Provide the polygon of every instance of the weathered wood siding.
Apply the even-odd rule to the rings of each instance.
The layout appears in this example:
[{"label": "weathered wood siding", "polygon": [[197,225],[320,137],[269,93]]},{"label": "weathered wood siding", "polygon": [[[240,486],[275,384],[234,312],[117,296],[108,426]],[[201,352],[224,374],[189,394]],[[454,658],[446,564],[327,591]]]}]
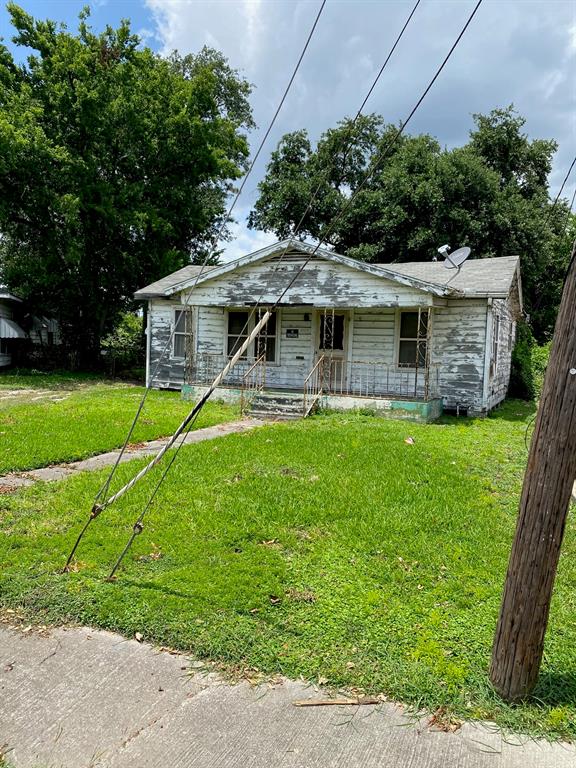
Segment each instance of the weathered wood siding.
[{"label": "weathered wood siding", "polygon": [[433,313],[431,361],[439,365],[439,390],[446,408],[467,408],[470,414],[481,414],[487,409],[483,399],[484,369],[484,359],[486,338],[487,300],[450,300],[445,307],[435,307]]},{"label": "weathered wood siding", "polygon": [[[282,298],[282,304],[351,308],[397,306],[423,306],[432,304],[432,296],[422,291],[374,276],[347,266],[315,258],[306,267]],[[204,282],[194,289],[192,303],[199,305],[234,306],[253,303],[259,300],[263,304],[274,304],[298,272],[305,260],[300,258],[290,258],[285,264],[272,260],[244,267]]]},{"label": "weathered wood siding", "polygon": [[152,380],[152,386],[160,388],[167,388],[180,389],[184,381],[184,361],[173,357],[173,345],[170,343],[170,349],[166,350],[167,343],[173,328],[175,310],[183,308],[181,303],[158,300],[151,300],[149,304],[148,331],[150,335],[149,344],[150,355],[149,366],[149,375]]},{"label": "weathered wood siding", "polygon": [[353,325],[351,358],[360,361],[372,361],[376,360],[393,362],[395,358],[395,343],[396,311],[392,309],[367,309],[365,310],[355,310],[353,314]]},{"label": "weathered wood siding", "polygon": [[[493,335],[498,325],[498,349],[497,358],[491,366],[488,390],[488,410],[492,409],[506,397],[510,378],[512,349],[514,345],[515,335],[515,322],[511,302],[503,299],[495,299],[491,308],[492,318],[491,328]],[[488,353],[492,354],[492,344],[490,344]],[[496,318],[500,319],[498,323],[494,322]]]}]

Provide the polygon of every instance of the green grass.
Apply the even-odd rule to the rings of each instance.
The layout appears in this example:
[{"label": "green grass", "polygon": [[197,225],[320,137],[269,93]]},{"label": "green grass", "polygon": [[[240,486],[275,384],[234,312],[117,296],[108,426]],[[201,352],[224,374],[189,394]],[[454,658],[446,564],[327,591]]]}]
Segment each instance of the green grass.
[{"label": "green grass", "polygon": [[9,369],[0,371],[0,393],[6,389],[56,389],[63,388],[68,389],[103,380],[100,374],[65,371],[45,372],[35,369]]},{"label": "green grass", "polygon": [[[558,574],[541,677],[534,698],[520,706],[506,706],[493,692],[487,679],[491,645],[514,527],[525,460],[524,433],[531,408],[513,401],[488,420],[450,420],[431,426],[352,415],[322,416],[287,425],[277,425],[184,448],[114,584],[104,580],[155,480],[151,477],[93,523],[79,549],[77,571],[64,575],[58,573],[86,515],[103,474],[84,474],[54,485],[39,485],[0,500],[0,603],[40,622],[82,622],[130,634],[139,630],[147,640],[186,650],[231,666],[312,679],[326,678],[331,686],[382,692],[409,705],[434,710],[442,705],[452,717],[490,719],[503,727],[552,738],[576,737],[576,525],[570,517]],[[141,461],[122,466],[118,483],[132,475]]]},{"label": "green grass", "polygon": [[[130,385],[73,378],[51,377],[42,388],[37,380],[33,393],[28,394],[25,377],[14,377],[14,382],[0,390],[0,475],[12,471],[20,471],[83,458],[113,449],[122,445],[145,388]],[[190,409],[190,404],[181,400],[179,393],[150,391],[142,414],[131,438],[132,444],[171,434]],[[195,428],[205,427],[239,417],[237,409],[217,403],[209,403],[199,416]],[[7,396],[5,391],[26,388],[26,396]],[[17,385],[24,379],[22,386]]]}]

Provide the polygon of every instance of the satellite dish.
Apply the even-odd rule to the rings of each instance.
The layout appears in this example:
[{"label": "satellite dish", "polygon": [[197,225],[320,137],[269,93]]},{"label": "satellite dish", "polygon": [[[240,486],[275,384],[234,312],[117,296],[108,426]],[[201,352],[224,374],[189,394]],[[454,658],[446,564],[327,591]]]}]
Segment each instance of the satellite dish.
[{"label": "satellite dish", "polygon": [[460,268],[461,264],[467,259],[471,252],[471,247],[462,247],[450,253],[446,251],[444,252],[445,258],[443,265],[448,269]]}]

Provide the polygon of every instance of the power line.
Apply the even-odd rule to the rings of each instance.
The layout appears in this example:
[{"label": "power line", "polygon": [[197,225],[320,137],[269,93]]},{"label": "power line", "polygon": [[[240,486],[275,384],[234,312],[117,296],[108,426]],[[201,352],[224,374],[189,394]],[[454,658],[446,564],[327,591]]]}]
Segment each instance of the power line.
[{"label": "power line", "polygon": [[[196,287],[224,232],[224,228],[229,221],[239,198],[268,138],[290,90],[314,34],[327,0],[322,0],[321,4],[291,76],[273,116],[243,179],[227,212],[217,232],[214,237],[195,280],[192,290]],[[108,491],[115,473],[128,445],[131,436],[141,413],[152,384],[159,370],[160,365],[171,345],[175,334],[175,324],[146,384],[146,388],[125,440],[107,479],[96,495],[95,503]],[[190,292],[185,303],[183,303],[182,310],[187,308],[191,293]]]},{"label": "power line", "polygon": [[[224,228],[228,222],[239,198],[274,125],[290,90],[312,39],[327,1],[323,0],[317,13],[302,50],[276,110],[263,137],[222,223],[212,241],[211,248],[207,253],[195,280],[194,284],[182,306],[183,311],[187,308],[193,291],[200,279],[224,232]],[[91,521],[101,513],[101,507],[97,502],[108,492],[111,483],[123,456],[146,401],[147,397],[160,366],[161,362],[172,344],[176,329],[175,324],[147,382],[146,387],[127,435],[114,464],[105,482],[96,494],[88,521],[80,533],[68,558],[65,569],[67,569],[81,540]]]},{"label": "power line", "polygon": [[[389,151],[401,136],[412,118],[424,100],[451,57],[479,8],[483,0],[478,0],[461,31],[424,91],[407,117],[400,125],[391,141],[385,146],[385,153],[380,153],[369,169],[349,200],[340,213],[332,222],[326,231],[331,232],[344,214],[350,207],[354,199],[376,172]],[[273,310],[280,302],[321,246],[327,236],[325,233],[321,241],[317,244],[278,298],[272,307],[268,309],[264,317],[253,330],[251,335],[237,351],[235,356],[239,358],[262,326],[266,324]],[[113,568],[110,578],[114,575],[135,537],[142,529],[142,519],[149,508],[176,457],[177,453],[185,440],[184,436],[169,464],[166,468],[145,508],[140,514],[133,528],[133,532],[128,542]],[[172,445],[177,438],[196,417],[216,386],[216,382],[224,378],[223,371],[217,378],[178,429],[171,440]],[[106,505],[110,504],[124,493],[141,477],[157,463],[155,458],[144,469],[113,497],[107,501]],[[289,243],[285,248],[284,255],[289,247]],[[233,365],[229,364],[226,368],[230,369]]]},{"label": "power line", "polygon": [[416,112],[424,100],[448,62],[479,8],[483,0],[478,0],[461,31],[444,59],[406,119],[401,123],[395,134],[385,147],[384,153],[373,162],[362,180],[343,208],[323,234],[321,239],[307,259],[277,300],[275,306],[280,302],[326,239],[334,230],[336,225],[351,207],[355,198],[371,179],[379,168],[382,162],[403,133]]},{"label": "power line", "polygon": [[[350,138],[354,127],[359,118],[364,107],[383,73],[421,1],[417,0],[408,17],[393,44],[384,62],[372,83],[368,92],[354,118],[348,127],[348,133],[346,140]],[[139,408],[132,426],[126,439],[125,444],[113,468],[107,481],[100,490],[96,498],[91,515],[96,516],[101,512],[101,505],[95,504],[109,488],[112,477],[120,461],[122,454],[126,447],[137,419],[142,409],[143,401]],[[295,234],[299,231],[305,218],[322,188],[322,180],[320,180],[297,226]],[[143,402],[154,379],[159,366],[159,363],[170,343],[170,338],[147,384]],[[245,333],[264,295],[263,291],[248,317],[242,336]],[[201,275],[201,270],[189,291],[186,301],[182,307],[186,307],[190,301],[194,289],[198,283]],[[323,3],[305,46],[305,50],[310,40],[324,5]],[[281,256],[276,268],[278,270],[288,250],[288,245]],[[83,529],[73,549],[72,556],[84,533]],[[343,161],[345,160],[351,144],[345,150]],[[195,422],[190,421],[187,432]],[[177,454],[182,443],[175,449]],[[278,109],[273,119],[275,119],[279,111]],[[254,166],[255,157],[250,169]],[[263,145],[262,141],[258,153]],[[298,63],[302,60],[302,54]],[[293,80],[292,76],[289,86]]]},{"label": "power line", "polygon": [[575,156],[565,176],[559,191],[554,200],[550,211],[554,210],[555,207],[561,195],[573,168],[576,163],[576,156]]},{"label": "power line", "polygon": [[[352,137],[353,130],[375,88],[422,0],[417,0],[402,27],[353,119],[348,125],[348,130],[344,139],[345,149],[341,163],[344,163],[353,144],[348,142]],[[109,579],[112,579],[124,556],[129,549],[134,539],[142,531],[142,520],[150,507],[159,489],[173,464],[191,429],[197,418],[197,413],[182,434],[182,439],[176,448],[172,457],[157,483],[149,499],[133,527],[133,532],[126,546],[113,567]],[[333,162],[325,171],[311,197],[304,212],[301,216],[292,237],[296,236],[300,230],[305,219],[317,197],[334,164]],[[240,337],[244,336],[263,299],[265,288],[264,288],[248,316]],[[284,249],[277,263],[274,271],[278,272],[290,246],[289,243]],[[193,288],[191,288],[188,298],[190,298]],[[193,287],[197,284],[197,280]]]}]

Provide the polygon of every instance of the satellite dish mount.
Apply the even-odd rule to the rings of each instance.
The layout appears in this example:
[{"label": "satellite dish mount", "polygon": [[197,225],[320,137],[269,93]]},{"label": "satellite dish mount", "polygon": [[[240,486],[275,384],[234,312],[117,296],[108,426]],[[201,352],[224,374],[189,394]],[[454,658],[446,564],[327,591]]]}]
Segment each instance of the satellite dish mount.
[{"label": "satellite dish mount", "polygon": [[471,253],[470,247],[462,247],[450,253],[450,246],[446,244],[437,249],[440,254],[445,257],[443,264],[446,269],[455,269],[460,270],[461,266]]}]

